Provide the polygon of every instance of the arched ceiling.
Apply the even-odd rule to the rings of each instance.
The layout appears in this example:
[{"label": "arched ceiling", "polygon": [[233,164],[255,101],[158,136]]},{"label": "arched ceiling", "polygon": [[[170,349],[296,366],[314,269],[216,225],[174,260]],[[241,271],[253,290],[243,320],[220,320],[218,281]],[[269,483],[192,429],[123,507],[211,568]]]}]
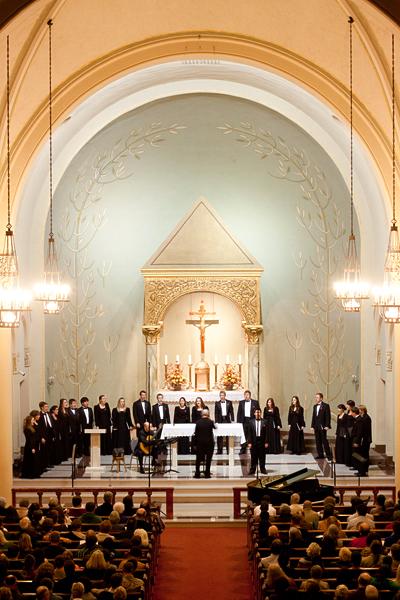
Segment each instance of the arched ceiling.
[{"label": "arched ceiling", "polygon": [[[35,2],[35,0],[0,0],[0,27],[1,27],[27,6]],[[400,4],[391,0],[367,0],[384,12],[398,24],[400,24]]]}]

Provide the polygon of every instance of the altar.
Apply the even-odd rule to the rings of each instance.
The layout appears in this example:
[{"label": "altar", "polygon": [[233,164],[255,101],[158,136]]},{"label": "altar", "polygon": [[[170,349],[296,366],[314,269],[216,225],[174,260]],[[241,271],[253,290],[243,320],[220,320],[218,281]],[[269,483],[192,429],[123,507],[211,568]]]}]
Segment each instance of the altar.
[{"label": "altar", "polygon": [[[171,408],[170,413],[172,421],[173,419],[173,408],[179,404],[179,398],[184,397],[190,407],[194,404],[196,397],[201,397],[210,410],[210,417],[214,419],[215,402],[219,401],[219,394],[220,390],[214,390],[207,392],[199,392],[192,390],[173,391],[169,390],[159,390],[159,393],[162,393],[164,397],[164,401],[169,404]],[[232,400],[235,418],[236,419],[238,404],[244,397],[244,389],[238,389],[240,390],[225,391],[227,400]]]},{"label": "altar", "polygon": [[[216,428],[214,431],[214,436],[215,440],[219,436],[227,436],[229,439],[229,446],[228,463],[230,467],[234,467],[234,442],[236,437],[239,438],[242,445],[245,441],[243,426],[241,423],[224,423],[222,424],[216,424]],[[161,439],[164,439],[180,437],[191,437],[194,433],[196,424],[192,423],[186,423],[182,424],[164,424],[161,436]],[[171,458],[172,468],[176,470],[178,465],[177,448],[177,444],[176,442],[172,444],[171,451],[172,453]],[[217,458],[222,459],[225,455],[222,454]]]}]

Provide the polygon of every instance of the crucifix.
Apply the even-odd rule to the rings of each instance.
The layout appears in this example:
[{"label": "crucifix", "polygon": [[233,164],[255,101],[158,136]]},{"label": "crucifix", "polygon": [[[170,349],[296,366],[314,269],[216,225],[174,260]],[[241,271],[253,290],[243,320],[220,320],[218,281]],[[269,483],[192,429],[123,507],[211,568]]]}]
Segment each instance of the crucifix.
[{"label": "crucifix", "polygon": [[200,332],[200,340],[201,360],[205,361],[205,332],[206,328],[214,324],[218,324],[220,320],[214,319],[206,319],[206,315],[215,315],[215,312],[207,312],[204,305],[204,301],[202,300],[198,311],[190,311],[188,315],[194,316],[198,316],[198,319],[194,319],[186,320],[186,324],[192,325],[198,328]]}]

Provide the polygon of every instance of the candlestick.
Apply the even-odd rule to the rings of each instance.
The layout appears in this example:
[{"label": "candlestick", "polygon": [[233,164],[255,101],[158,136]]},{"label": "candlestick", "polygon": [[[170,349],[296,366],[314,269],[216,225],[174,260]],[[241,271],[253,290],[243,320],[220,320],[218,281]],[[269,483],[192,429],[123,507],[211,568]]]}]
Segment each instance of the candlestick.
[{"label": "candlestick", "polygon": [[188,389],[193,389],[192,382],[192,364],[188,364],[189,373],[188,380],[189,386],[188,384]]},{"label": "candlestick", "polygon": [[239,386],[242,387],[242,364],[239,364],[238,369],[239,367]]},{"label": "candlestick", "polygon": [[165,385],[164,389],[168,389],[167,376],[168,378],[168,364],[165,364],[164,367],[164,371]]},{"label": "candlestick", "polygon": [[191,354],[189,354],[188,359],[188,364],[190,367],[193,363],[192,364],[192,359]]},{"label": "candlestick", "polygon": [[242,358],[241,354],[239,354],[238,359],[238,364],[241,365],[242,365]]},{"label": "candlestick", "polygon": [[218,389],[218,364],[214,364],[214,384],[213,389]]},{"label": "candlestick", "polygon": [[228,354],[226,357],[226,365],[229,365],[230,363],[230,358]]},{"label": "candlestick", "polygon": [[164,365],[168,365],[168,359],[167,354],[165,354],[164,361]]},{"label": "candlestick", "polygon": [[179,359],[179,355],[176,355],[176,363],[179,364],[180,360]]}]

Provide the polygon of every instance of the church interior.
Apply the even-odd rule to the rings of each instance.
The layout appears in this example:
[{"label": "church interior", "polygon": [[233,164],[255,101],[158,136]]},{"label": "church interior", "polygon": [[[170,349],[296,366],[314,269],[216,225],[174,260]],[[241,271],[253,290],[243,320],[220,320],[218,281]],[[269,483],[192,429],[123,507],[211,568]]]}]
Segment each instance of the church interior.
[{"label": "church interior", "polygon": [[[388,0],[251,0],[244,2],[174,0],[156,1],[3,0],[0,4],[0,227],[6,238],[0,260],[0,386],[2,403],[0,469],[0,512],[24,499],[44,505],[56,495],[59,505],[70,507],[73,495],[100,505],[104,491],[112,490],[114,503],[126,496],[159,504],[162,526],[154,535],[148,578],[134,597],[159,600],[169,596],[168,549],[184,544],[189,570],[215,533],[223,558],[240,561],[242,577],[236,582],[239,598],[266,598],[267,563],[256,562],[260,525],[252,509],[266,493],[274,506],[282,502],[273,481],[317,504],[332,494],[344,515],[354,493],[375,511],[379,493],[398,502],[400,450],[399,436],[400,248],[397,225],[399,187],[400,9]],[[196,590],[188,575],[176,589],[176,598],[221,590],[217,577],[202,581]],[[201,457],[201,424],[216,422],[209,465],[206,449]],[[367,417],[370,429],[363,442],[356,440],[356,422]],[[61,429],[71,411],[82,424]],[[32,588],[20,586],[23,596],[43,598]],[[257,407],[267,440],[260,446]],[[47,423],[59,440],[45,443]],[[353,421],[342,435],[342,416]],[[116,419],[123,419],[124,437],[119,436]],[[198,536],[198,549],[191,547],[190,534]],[[223,535],[237,551],[230,556]],[[306,495],[313,485],[320,495]]]}]

